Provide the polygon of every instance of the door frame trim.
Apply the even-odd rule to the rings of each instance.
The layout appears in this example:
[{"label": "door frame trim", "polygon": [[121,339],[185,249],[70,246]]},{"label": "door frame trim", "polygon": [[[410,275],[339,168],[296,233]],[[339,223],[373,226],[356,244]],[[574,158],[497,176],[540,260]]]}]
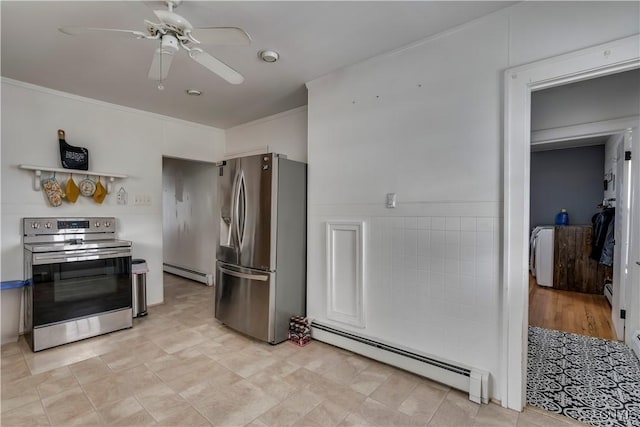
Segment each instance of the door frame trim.
[{"label": "door frame trim", "polygon": [[526,376],[528,308],[528,251],[531,120],[531,92],[543,89],[640,68],[640,34],[506,70],[504,75],[505,89],[504,168],[503,280],[502,359],[501,386],[504,406],[519,411],[526,405]]}]

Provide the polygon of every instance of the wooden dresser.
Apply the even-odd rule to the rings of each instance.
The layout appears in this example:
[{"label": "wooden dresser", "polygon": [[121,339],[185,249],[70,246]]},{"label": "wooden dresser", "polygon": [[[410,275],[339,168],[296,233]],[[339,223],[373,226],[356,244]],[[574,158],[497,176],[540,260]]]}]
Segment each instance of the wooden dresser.
[{"label": "wooden dresser", "polygon": [[612,277],[612,267],[603,265],[590,258],[592,239],[592,227],[588,225],[571,225],[567,226],[556,226],[554,234],[554,256],[553,289],[574,291],[595,294],[603,294],[605,279]]}]

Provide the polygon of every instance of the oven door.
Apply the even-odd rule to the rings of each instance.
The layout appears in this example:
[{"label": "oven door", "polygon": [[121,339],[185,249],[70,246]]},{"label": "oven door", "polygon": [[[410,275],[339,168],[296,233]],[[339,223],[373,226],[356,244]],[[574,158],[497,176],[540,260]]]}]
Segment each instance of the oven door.
[{"label": "oven door", "polygon": [[65,251],[57,253],[34,253],[32,259],[32,311],[34,328],[78,318],[131,307],[131,255],[130,248],[111,248],[79,251]]}]

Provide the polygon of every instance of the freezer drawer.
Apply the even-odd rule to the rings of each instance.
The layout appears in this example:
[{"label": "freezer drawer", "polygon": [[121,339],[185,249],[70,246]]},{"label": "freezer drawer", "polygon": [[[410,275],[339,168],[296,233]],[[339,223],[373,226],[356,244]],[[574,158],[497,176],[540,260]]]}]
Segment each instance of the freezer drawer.
[{"label": "freezer drawer", "polygon": [[239,267],[235,265],[217,262],[216,266],[215,317],[222,322],[233,329],[258,339],[269,342],[274,342],[274,299],[275,273]]}]

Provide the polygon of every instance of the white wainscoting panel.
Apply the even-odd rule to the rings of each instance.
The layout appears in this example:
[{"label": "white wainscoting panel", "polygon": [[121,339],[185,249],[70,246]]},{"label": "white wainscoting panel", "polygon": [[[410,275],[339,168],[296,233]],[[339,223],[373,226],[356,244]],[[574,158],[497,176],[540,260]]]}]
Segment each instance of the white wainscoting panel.
[{"label": "white wainscoting panel", "polygon": [[364,221],[328,221],[326,225],[327,240],[327,318],[334,321],[354,326],[361,327],[365,326],[363,302],[364,298]]},{"label": "white wainscoting panel", "polygon": [[[377,210],[368,216],[361,205],[341,206],[336,214],[327,215],[325,206],[310,206],[309,251],[307,301],[307,315],[320,323],[355,334],[360,334],[398,346],[491,372],[489,389],[496,390],[495,378],[500,369],[500,359],[496,356],[500,347],[501,297],[500,257],[502,237],[501,206],[497,203],[438,204],[423,205],[416,204],[408,213],[402,204],[395,209],[386,209],[386,215],[379,215]],[[340,313],[345,311],[344,301],[353,301],[342,295],[333,306],[328,297],[329,285],[335,291],[346,292],[332,275],[330,248],[334,248],[333,262],[354,265],[355,249],[346,249],[348,245],[341,239],[332,239],[329,224],[349,226],[365,223],[361,244],[364,255],[362,316],[367,323],[356,327]],[[339,230],[340,237],[355,235]]]}]

